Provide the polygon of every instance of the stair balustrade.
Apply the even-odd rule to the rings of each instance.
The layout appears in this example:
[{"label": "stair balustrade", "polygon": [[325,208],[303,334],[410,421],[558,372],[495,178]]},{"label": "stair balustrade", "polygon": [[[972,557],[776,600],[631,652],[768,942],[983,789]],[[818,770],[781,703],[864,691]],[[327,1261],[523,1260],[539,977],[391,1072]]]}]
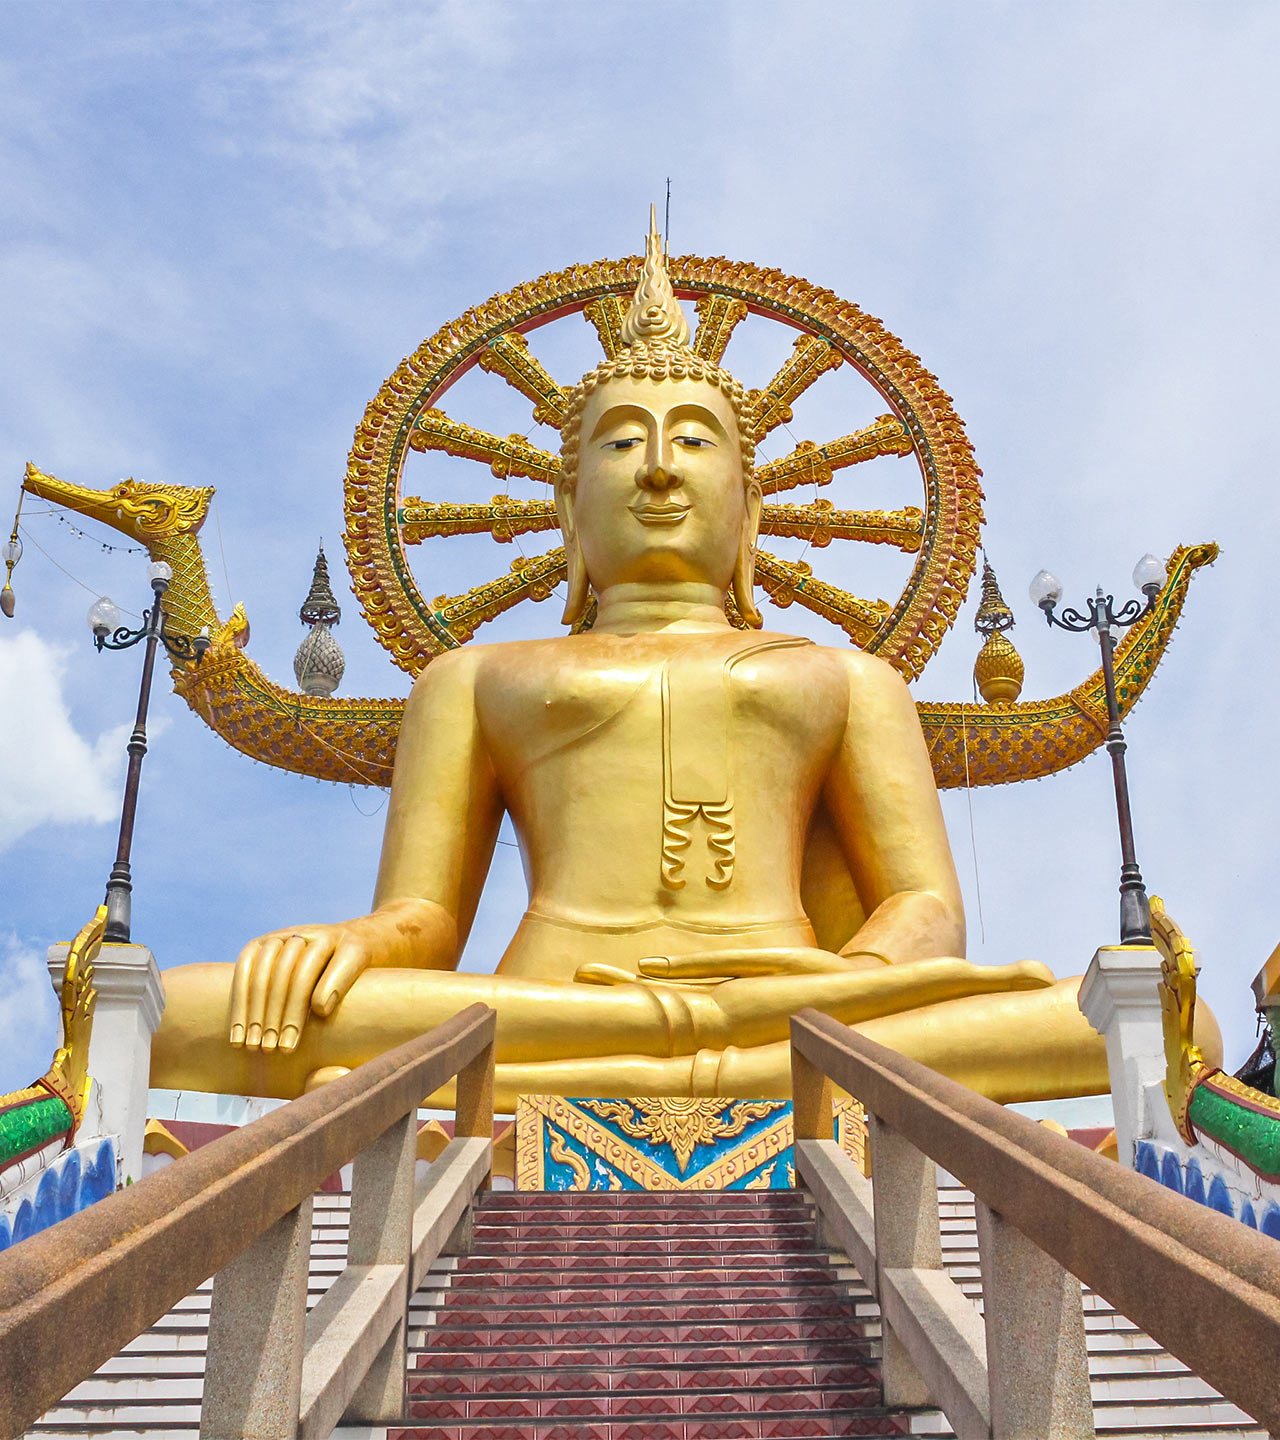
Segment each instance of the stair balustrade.
[{"label": "stair balustrade", "polygon": [[[1080,1286],[1082,1281],[1243,1410],[1280,1436],[1280,1250],[1275,1241],[1188,1200],[818,1013],[807,1009],[791,1021],[797,1181],[810,1190],[829,1241],[846,1250],[882,1308],[884,1397],[887,1405],[937,1405],[960,1440],[983,1437],[1053,1440],[1094,1435]],[[981,1313],[942,1269],[935,1167],[940,1166],[975,1195],[983,1302]],[[861,1102],[869,1116],[870,1178],[834,1143],[832,1115],[833,1083]]]},{"label": "stair balustrade", "polygon": [[[392,1050],[0,1254],[0,1436],[15,1440],[50,1406],[210,1276],[214,1278],[201,1440],[319,1440],[342,1419],[367,1424],[398,1420],[405,1410],[406,1315],[409,1297],[449,1239],[465,1231],[474,1194],[488,1185],[492,1152],[495,1012],[476,1004],[431,1032]],[[353,1161],[350,1239],[346,1269],[309,1315],[305,1312],[312,1197],[324,1180]],[[417,1108],[457,1076],[455,1136],[415,1187]]]}]

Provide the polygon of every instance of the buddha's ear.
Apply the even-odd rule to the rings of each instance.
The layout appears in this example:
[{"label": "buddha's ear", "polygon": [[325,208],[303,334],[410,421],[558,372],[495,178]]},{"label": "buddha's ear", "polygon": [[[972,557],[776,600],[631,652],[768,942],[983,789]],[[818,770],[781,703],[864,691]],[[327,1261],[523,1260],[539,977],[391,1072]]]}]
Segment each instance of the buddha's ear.
[{"label": "buddha's ear", "polygon": [[754,581],[756,546],[763,507],[763,496],[759,485],[753,477],[747,488],[745,495],[746,511],[732,583],[733,595],[738,611],[747,625],[753,628],[761,628],[764,620],[754,602]]},{"label": "buddha's ear", "polygon": [[563,625],[571,626],[579,622],[585,615],[590,596],[589,582],[577,535],[574,511],[574,491],[568,486],[556,485],[555,503],[564,539],[567,567],[567,581],[568,595],[562,618]]}]

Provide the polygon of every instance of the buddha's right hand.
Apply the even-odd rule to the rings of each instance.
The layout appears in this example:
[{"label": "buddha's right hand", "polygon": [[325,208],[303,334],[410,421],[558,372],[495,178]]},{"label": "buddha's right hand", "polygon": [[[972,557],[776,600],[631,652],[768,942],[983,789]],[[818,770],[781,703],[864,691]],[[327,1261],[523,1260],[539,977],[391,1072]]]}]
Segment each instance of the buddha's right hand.
[{"label": "buddha's right hand", "polygon": [[251,941],[241,952],[235,966],[230,999],[230,1044],[250,1049],[289,1052],[295,1048],[310,1011],[323,1018],[331,1014],[362,972],[375,962],[380,937],[374,915],[343,923],[304,925],[275,931]]}]

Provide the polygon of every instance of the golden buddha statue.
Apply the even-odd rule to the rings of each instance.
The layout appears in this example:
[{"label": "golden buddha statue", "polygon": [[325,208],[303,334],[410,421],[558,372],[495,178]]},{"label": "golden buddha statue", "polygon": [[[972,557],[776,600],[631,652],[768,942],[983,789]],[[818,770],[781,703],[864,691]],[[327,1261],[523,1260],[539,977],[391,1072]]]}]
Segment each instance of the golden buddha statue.
[{"label": "golden buddha statue", "polygon": [[[373,912],[338,924],[296,924],[251,941],[234,964],[191,965],[165,972],[168,1002],[153,1048],[153,1085],[289,1097],[434,1026],[477,1000],[497,1009],[497,1105],[510,1111],[518,1094],[786,1096],[790,1091],[788,1017],[810,1005],[1003,1101],[1105,1092],[1108,1082],[1104,1044],[1076,1008],[1077,980],[1058,981],[1035,961],[990,968],[965,962],[962,903],[917,711],[898,672],[874,656],[763,630],[753,599],[754,549],[762,503],[738,380],[693,352],[652,223],[644,269],[622,332],[623,349],[586,376],[570,396],[555,500],[569,558],[566,636],[466,647],[437,658],[416,682],[402,721]],[[528,875],[529,907],[492,976],[456,972],[505,812],[512,817]],[[590,629],[580,626],[593,595],[598,609]]]}]

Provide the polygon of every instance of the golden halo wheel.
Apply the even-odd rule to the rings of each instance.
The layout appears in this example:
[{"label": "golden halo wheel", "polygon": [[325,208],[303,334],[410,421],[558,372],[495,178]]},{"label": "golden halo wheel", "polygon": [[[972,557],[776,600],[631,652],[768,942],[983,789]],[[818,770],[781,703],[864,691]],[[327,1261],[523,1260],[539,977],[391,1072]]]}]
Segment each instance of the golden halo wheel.
[{"label": "golden halo wheel", "polygon": [[[892,662],[907,679],[919,674],[955,617],[973,573],[982,514],[978,471],[961,421],[936,381],[898,340],[858,307],[800,279],[741,262],[685,256],[666,261],[678,297],[694,302],[698,320],[692,348],[719,363],[736,327],[750,312],[798,330],[793,351],[768,384],[747,394],[747,412],[758,442],[792,419],[791,406],[821,375],[848,363],[877,391],[888,411],[870,426],[819,445],[808,441],[755,469],[766,497],[755,578],[776,605],[800,604],[841,627],[853,643]],[[451,417],[439,405],[448,388],[475,366],[499,376],[532,403],[534,422],[559,427],[570,388],[555,382],[534,356],[524,336],[555,319],[580,311],[592,322],[606,355],[615,354],[624,311],[640,275],[639,256],[572,267],[515,287],[445,325],[397,368],[366,409],[350,453],[345,492],[345,542],[355,595],[379,639],[400,667],[415,675],[433,658],[470,640],[479,626],[526,599],[545,599],[565,576],[563,548],[517,559],[506,572],[458,596],[440,596],[428,604],[410,570],[405,548],[431,536],[487,533],[497,540],[557,530],[552,492],[560,457],[518,435],[500,437]],[[863,600],[818,577],[803,560],[782,559],[764,548],[767,536],[799,537],[818,549],[840,539],[895,546],[916,558],[897,602]],[[801,486],[826,486],[841,469],[887,454],[915,456],[923,486],[923,506],[884,511],[839,509],[823,498],[799,505],[777,498]],[[440,451],[484,465],[500,481],[519,476],[548,486],[545,500],[498,496],[488,503],[447,503],[400,495],[406,457],[414,451]]]}]

